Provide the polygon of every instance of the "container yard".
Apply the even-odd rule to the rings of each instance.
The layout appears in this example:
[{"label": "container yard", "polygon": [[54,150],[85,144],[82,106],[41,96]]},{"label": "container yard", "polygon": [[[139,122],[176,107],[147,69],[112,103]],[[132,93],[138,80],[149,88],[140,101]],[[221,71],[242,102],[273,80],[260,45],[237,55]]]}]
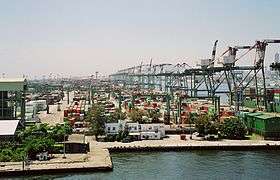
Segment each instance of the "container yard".
[{"label": "container yard", "polygon": [[87,115],[90,108],[91,107],[89,103],[89,95],[87,91],[74,91],[74,95],[72,99],[72,102],[70,102],[69,106],[65,108],[63,112],[64,114],[64,121],[65,121],[69,122],[75,133],[77,133],[88,132],[88,126],[89,126],[87,122],[85,122],[85,116]]},{"label": "container yard", "polygon": [[[117,71],[108,77],[100,78],[92,76],[86,78],[46,80],[29,82],[25,79],[0,79],[0,119],[11,120],[9,131],[0,136],[0,141],[4,148],[11,147],[2,151],[1,157],[5,163],[1,163],[0,172],[4,175],[19,174],[35,174],[39,172],[49,173],[73,171],[113,170],[109,152],[166,151],[213,150],[279,150],[280,128],[280,92],[279,87],[267,87],[267,81],[276,81],[266,77],[264,70],[264,55],[267,47],[274,43],[280,43],[280,40],[268,40],[257,41],[250,46],[234,46],[227,49],[222,55],[223,64],[217,66],[215,57],[218,40],[214,44],[211,58],[202,60],[196,67],[189,66],[185,63],[176,65],[170,64],[153,64],[152,60],[148,63]],[[237,56],[238,49],[245,49],[249,52],[253,49],[257,50],[256,61],[249,66],[236,65],[235,62],[240,60]],[[16,152],[26,148],[24,160],[19,153],[8,157],[11,148]],[[32,145],[26,143],[31,141],[29,137],[33,138]],[[11,142],[18,142],[11,145],[6,144]],[[23,163],[22,169],[20,165],[21,159]],[[246,57],[246,53],[239,56]],[[78,158],[77,153],[83,158]],[[13,164],[9,161],[17,161]]]},{"label": "container yard", "polygon": [[112,1],[71,1],[67,0],[53,1],[2,1],[0,9],[0,56],[1,60],[0,73],[0,179],[11,179],[15,177],[19,179],[149,179],[277,179],[280,175],[280,43],[278,16],[280,1],[213,1],[179,0],[167,1],[155,0],[133,1],[126,0]]}]

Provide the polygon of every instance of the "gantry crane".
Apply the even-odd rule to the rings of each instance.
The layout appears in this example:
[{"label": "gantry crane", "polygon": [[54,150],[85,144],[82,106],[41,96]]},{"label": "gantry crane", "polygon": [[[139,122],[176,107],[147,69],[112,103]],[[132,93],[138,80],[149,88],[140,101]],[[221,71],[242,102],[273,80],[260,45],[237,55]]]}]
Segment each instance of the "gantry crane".
[{"label": "gantry crane", "polygon": [[[139,68],[141,70],[136,74],[131,72],[132,68],[128,68],[111,75],[115,80],[120,80],[126,83],[129,76],[134,77],[138,77],[138,84],[140,78],[143,84],[151,88],[158,84],[161,90],[162,88],[162,76],[164,79],[164,91],[172,94],[172,91],[177,90],[184,90],[189,97],[199,97],[198,92],[207,92],[208,97],[214,97],[220,93],[229,94],[229,104],[232,105],[235,101],[235,110],[239,112],[243,97],[243,92],[254,80],[254,86],[256,87],[257,101],[258,103],[259,98],[263,98],[265,109],[267,109],[266,88],[264,69],[264,63],[266,48],[267,45],[271,43],[280,43],[280,40],[274,40],[266,39],[262,41],[257,41],[251,46],[236,46],[230,47],[216,59],[216,50],[218,41],[216,40],[213,47],[211,58],[202,60],[199,68],[186,67],[186,64],[178,64],[174,65],[168,64],[152,65],[152,59],[148,65],[141,64]],[[236,65],[239,60],[245,57],[251,51],[255,49],[255,59],[253,64],[249,66]],[[258,91],[259,81],[262,80],[262,86],[263,90],[262,93]],[[220,87],[222,83],[227,83],[227,89],[221,90]],[[244,53],[237,57],[237,53],[245,51]],[[215,66],[215,60],[219,60],[217,64],[221,66]],[[167,72],[166,67],[173,69],[173,70]],[[223,61],[220,62],[221,57]],[[185,70],[179,70],[180,68]]]}]

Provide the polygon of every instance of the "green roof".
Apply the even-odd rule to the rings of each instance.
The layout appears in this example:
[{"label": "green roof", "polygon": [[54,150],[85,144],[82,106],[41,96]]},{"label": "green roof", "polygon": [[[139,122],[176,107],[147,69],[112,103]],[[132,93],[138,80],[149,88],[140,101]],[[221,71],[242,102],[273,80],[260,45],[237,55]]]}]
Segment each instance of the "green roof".
[{"label": "green roof", "polygon": [[256,112],[254,113],[247,113],[246,116],[259,116],[264,114],[260,112]]},{"label": "green roof", "polygon": [[0,78],[0,91],[22,91],[25,89],[26,83],[27,85],[26,79],[22,78],[14,79],[4,78]]},{"label": "green roof", "polygon": [[280,120],[280,116],[278,114],[278,116],[275,114],[267,113],[265,113],[259,116],[258,117],[258,118],[263,119],[276,119]]},{"label": "green roof", "polygon": [[262,114],[264,115],[260,115],[256,118],[265,119],[271,119],[276,117],[277,116],[273,116],[266,114]]}]

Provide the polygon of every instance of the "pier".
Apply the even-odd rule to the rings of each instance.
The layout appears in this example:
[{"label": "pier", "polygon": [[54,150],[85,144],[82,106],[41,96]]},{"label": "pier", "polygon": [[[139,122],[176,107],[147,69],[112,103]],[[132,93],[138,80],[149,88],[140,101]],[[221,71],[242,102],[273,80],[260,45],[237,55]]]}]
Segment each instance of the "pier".
[{"label": "pier", "polygon": [[0,164],[0,177],[9,176],[32,175],[50,174],[63,173],[83,172],[98,171],[111,171],[113,168],[112,163],[108,149],[104,149],[97,147],[93,147],[89,153],[85,154],[67,154],[65,159],[62,154],[55,154],[53,159],[46,161],[33,161],[28,165],[23,166],[23,162],[8,162],[6,163],[2,162]]},{"label": "pier", "polygon": [[107,149],[111,152],[124,152],[147,151],[178,151],[199,150],[243,150],[247,151],[254,150],[280,150],[280,141],[254,140],[229,140],[209,141],[187,140],[180,140],[180,137],[177,135],[169,135],[169,138],[161,140],[149,140],[137,141],[129,143],[113,142],[96,142],[96,146],[101,148]]},{"label": "pier", "polygon": [[91,137],[86,137],[87,142],[90,142],[90,152],[86,154],[66,154],[66,158],[63,158],[63,154],[54,154],[52,159],[48,161],[33,161],[28,165],[23,168],[22,162],[0,162],[0,177],[9,176],[31,175],[48,174],[66,173],[81,172],[113,171],[113,165],[110,154],[116,152],[140,152],[163,151],[179,151],[202,150],[227,150],[231,151],[240,150],[246,151],[267,150],[280,150],[280,141],[254,140],[228,140],[212,141],[186,140],[180,140],[180,135],[169,135],[168,137],[161,140],[150,140],[136,141],[128,143],[116,142],[97,142]]}]

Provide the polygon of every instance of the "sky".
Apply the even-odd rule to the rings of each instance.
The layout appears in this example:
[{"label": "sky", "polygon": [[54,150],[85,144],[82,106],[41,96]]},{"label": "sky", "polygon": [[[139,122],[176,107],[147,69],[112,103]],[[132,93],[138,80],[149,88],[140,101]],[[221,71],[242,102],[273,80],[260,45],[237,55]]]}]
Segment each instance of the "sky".
[{"label": "sky", "polygon": [[[98,0],[0,0],[0,58],[1,62],[0,73],[8,77],[20,77],[24,74],[30,78],[46,76],[50,74],[66,77],[73,76],[84,76],[93,74],[97,71],[104,75],[108,75],[126,67],[140,65],[141,61],[148,64],[152,57],[154,64],[163,63],[170,63],[175,64],[184,62],[194,66],[199,59],[210,58],[214,40],[219,40],[217,50],[218,55],[225,51],[228,46],[241,45],[253,45],[255,41],[270,38],[280,39],[280,25],[279,18],[280,0],[236,0],[232,1],[216,0]],[[267,48],[266,61],[268,65],[273,59],[275,53],[280,50],[280,45],[274,44]],[[251,58],[243,60],[245,64],[250,64]]]}]

